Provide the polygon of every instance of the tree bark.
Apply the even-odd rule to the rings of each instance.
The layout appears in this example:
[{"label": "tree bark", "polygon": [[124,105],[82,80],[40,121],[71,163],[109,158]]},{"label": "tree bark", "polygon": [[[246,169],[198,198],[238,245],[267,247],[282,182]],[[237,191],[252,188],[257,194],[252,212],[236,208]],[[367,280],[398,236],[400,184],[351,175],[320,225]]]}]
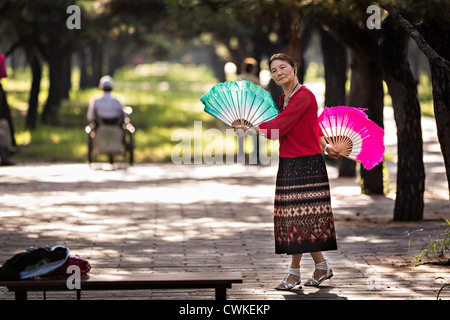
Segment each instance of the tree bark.
[{"label": "tree bark", "polygon": [[[362,105],[363,101],[360,93],[362,92],[363,88],[360,87],[361,84],[360,79],[361,76],[357,64],[358,64],[353,54],[351,54],[351,60],[350,67],[351,71],[350,82],[350,92],[349,92],[347,105],[352,106],[358,106]],[[339,173],[339,177],[356,177],[356,162],[345,157],[340,157],[338,161],[339,161],[339,168],[338,166]]]},{"label": "tree bark", "polygon": [[92,86],[98,86],[100,78],[104,75],[103,72],[103,44],[100,42],[93,42],[90,46],[91,57],[92,77]]},{"label": "tree bark", "polygon": [[[445,67],[446,63],[429,57],[433,94],[434,112],[436,121],[438,137],[445,164],[446,174],[449,190],[449,199],[450,197],[450,72]],[[433,49],[446,61],[450,61],[450,31],[449,22],[441,23],[431,17],[426,17],[420,28],[421,33]]]},{"label": "tree bark", "polygon": [[387,84],[392,101],[397,129],[398,149],[397,192],[394,211],[394,221],[414,221],[423,219],[425,179],[425,172],[423,160],[423,147],[420,106],[417,95],[416,81],[410,69],[408,62],[408,45],[409,35],[389,17],[385,21],[382,28],[383,32],[382,55],[384,77]]},{"label": "tree bark", "polygon": [[41,116],[42,123],[55,124],[57,121],[57,113],[61,105],[61,103],[64,97],[64,92],[67,68],[67,63],[70,63],[70,48],[66,45],[58,43],[55,41],[50,41],[46,50],[46,54],[45,56],[49,66],[49,84],[50,82],[48,97]]},{"label": "tree bark", "polygon": [[89,74],[87,68],[87,60],[86,53],[84,49],[82,49],[77,52],[77,55],[79,60],[80,76],[79,83],[79,87],[80,89],[84,89],[89,88],[89,82],[90,84],[89,78]]},{"label": "tree bark", "polygon": [[325,106],[330,107],[334,106],[345,105],[345,99],[346,93],[345,88],[347,65],[347,58],[346,47],[339,41],[322,28],[320,29],[321,43],[321,47],[324,63],[325,89]]},{"label": "tree bark", "polygon": [[42,77],[42,66],[40,61],[33,47],[28,47],[24,46],[27,57],[28,62],[30,66],[32,73],[32,83],[29,98],[29,105],[26,117],[25,126],[28,129],[32,130],[36,128],[38,116],[38,98],[40,90],[40,85]]},{"label": "tree bark", "polygon": [[[383,100],[384,94],[382,84],[382,71],[378,47],[368,47],[361,50],[352,50],[352,69],[350,95],[349,105],[367,109],[368,117],[378,125],[383,128]],[[379,164],[370,170],[367,170],[360,166],[360,173],[362,180],[362,192],[368,194],[383,194],[383,164]],[[346,172],[351,173],[352,167],[348,160],[345,160]]]},{"label": "tree bark", "polygon": [[[381,65],[378,48],[368,48],[363,52],[358,54],[356,58],[358,61],[359,70],[361,73],[362,103],[360,106],[368,109],[368,118],[370,119],[382,128],[384,128],[383,119],[383,110],[384,106],[383,101],[384,95],[382,82],[383,78]],[[361,165],[360,172],[363,181],[362,184],[362,192],[366,194],[384,194],[383,179],[383,163],[380,163],[370,170],[366,170]]]},{"label": "tree bark", "polygon": [[70,91],[72,88],[71,74],[72,66],[72,55],[70,52],[67,57],[64,61],[63,69],[64,67],[63,74],[64,77],[63,82],[63,89],[62,95],[63,99],[69,99],[70,97]]}]

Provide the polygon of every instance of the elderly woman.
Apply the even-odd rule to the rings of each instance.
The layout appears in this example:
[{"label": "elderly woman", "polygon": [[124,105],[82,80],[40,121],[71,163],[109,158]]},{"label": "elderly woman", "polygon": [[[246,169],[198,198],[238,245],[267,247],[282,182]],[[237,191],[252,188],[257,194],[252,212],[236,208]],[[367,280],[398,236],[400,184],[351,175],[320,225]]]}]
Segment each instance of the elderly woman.
[{"label": "elderly woman", "polygon": [[281,290],[290,290],[300,283],[300,261],[303,253],[310,253],[315,263],[315,270],[312,276],[304,285],[311,286],[318,286],[325,280],[331,278],[333,274],[329,262],[323,256],[322,251],[337,250],[336,236],[330,200],[330,191],[328,177],[321,149],[325,150],[331,158],[338,159],[339,152],[326,142],[318,123],[318,107],[314,94],[308,89],[300,84],[297,77],[297,67],[292,58],[286,54],[280,53],[272,56],[268,62],[270,73],[275,82],[282,87],[284,93],[281,97],[278,116],[271,120],[263,123],[256,127],[239,127],[235,129],[237,135],[242,136],[249,134],[263,134],[269,139],[279,139],[279,165],[276,182],[274,214],[275,252],[279,254],[286,254],[291,255],[291,263],[286,276],[276,289]]}]

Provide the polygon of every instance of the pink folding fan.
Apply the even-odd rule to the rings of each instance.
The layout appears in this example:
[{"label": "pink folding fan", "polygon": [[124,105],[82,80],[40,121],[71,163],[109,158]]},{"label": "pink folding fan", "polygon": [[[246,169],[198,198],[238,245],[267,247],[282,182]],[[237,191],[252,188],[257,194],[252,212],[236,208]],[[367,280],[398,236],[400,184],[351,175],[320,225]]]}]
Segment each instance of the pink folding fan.
[{"label": "pink folding fan", "polygon": [[319,124],[325,136],[326,141],[336,149],[339,150],[340,155],[361,163],[365,169],[369,170],[383,161],[383,156],[385,149],[383,138],[384,138],[384,130],[372,121],[368,119],[367,115],[362,111],[366,109],[342,106],[326,108],[319,117]]}]

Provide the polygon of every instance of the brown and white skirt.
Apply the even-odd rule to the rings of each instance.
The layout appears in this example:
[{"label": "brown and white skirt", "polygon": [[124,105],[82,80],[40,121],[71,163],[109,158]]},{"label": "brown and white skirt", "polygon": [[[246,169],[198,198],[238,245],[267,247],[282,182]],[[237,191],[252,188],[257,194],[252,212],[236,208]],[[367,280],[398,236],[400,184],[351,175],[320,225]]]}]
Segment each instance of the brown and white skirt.
[{"label": "brown and white skirt", "polygon": [[291,158],[284,158],[280,157],[276,185],[274,212],[275,253],[297,254],[331,250],[337,250],[336,235],[331,207],[329,182],[324,160],[321,154]]}]

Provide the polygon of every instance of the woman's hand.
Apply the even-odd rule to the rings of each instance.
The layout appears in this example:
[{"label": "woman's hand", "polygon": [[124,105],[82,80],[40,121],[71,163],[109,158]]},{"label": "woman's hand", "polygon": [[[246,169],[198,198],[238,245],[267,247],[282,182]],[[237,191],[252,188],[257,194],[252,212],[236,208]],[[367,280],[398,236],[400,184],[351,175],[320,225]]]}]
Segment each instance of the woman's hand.
[{"label": "woman's hand", "polygon": [[233,126],[235,134],[240,138],[242,138],[248,135],[248,127],[242,125],[238,126]]},{"label": "woman's hand", "polygon": [[248,126],[239,125],[241,126],[234,126],[234,131],[237,136],[241,138],[246,136],[249,135],[258,134],[258,127],[253,127],[249,128]]},{"label": "woman's hand", "polygon": [[335,149],[335,148],[328,144],[327,144],[324,149],[326,153],[327,153],[330,158],[334,159],[338,159],[340,156],[339,151]]}]

